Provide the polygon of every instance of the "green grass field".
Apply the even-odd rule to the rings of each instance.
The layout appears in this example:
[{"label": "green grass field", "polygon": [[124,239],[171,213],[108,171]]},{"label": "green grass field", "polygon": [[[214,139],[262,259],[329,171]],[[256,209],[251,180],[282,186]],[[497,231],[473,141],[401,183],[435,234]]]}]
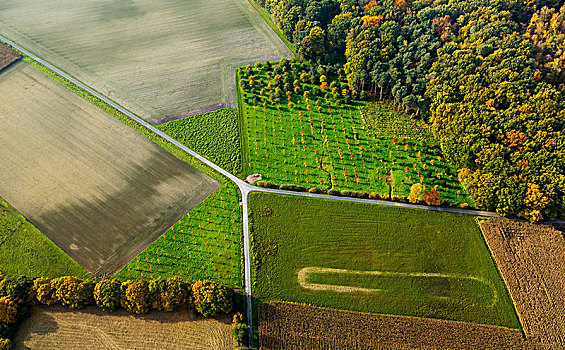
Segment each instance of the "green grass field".
[{"label": "green grass field", "polygon": [[254,296],[260,301],[280,300],[355,311],[440,318],[519,328],[519,323],[510,298],[473,216],[469,216],[394,207],[253,193],[250,198],[253,263]]},{"label": "green grass field", "polygon": [[90,277],[89,273],[59,248],[28,221],[7,202],[0,198],[0,273],[13,277],[23,276],[34,277],[45,277],[52,278],[71,275],[85,278]]},{"label": "green grass field", "polygon": [[194,116],[184,118],[172,121],[159,125],[158,128],[181,143],[212,161],[224,169],[235,174],[239,174],[241,167],[241,154],[239,140],[238,118],[236,109],[228,108],[218,110]]},{"label": "green grass field", "polygon": [[[410,118],[381,105],[352,100],[349,104],[336,105],[334,96],[310,82],[299,82],[300,75],[309,69],[303,64],[291,62],[285,73],[279,72],[280,85],[299,86],[299,90],[277,101],[276,95],[277,75],[273,69],[265,66],[240,69],[240,104],[243,163],[243,174],[260,173],[264,180],[277,184],[292,184],[323,189],[350,190],[376,193],[381,196],[389,196],[387,174],[390,170],[393,182],[392,196],[407,197],[413,183],[422,183],[428,190],[437,186],[441,199],[453,203],[474,205],[459,182],[456,172],[443,157],[438,143],[425,123]],[[303,95],[306,90],[311,95],[307,98]],[[247,82],[253,76],[253,86]]]},{"label": "green grass field", "polygon": [[191,1],[175,0],[155,1],[151,0],[71,1],[63,5],[57,0],[33,0],[29,1],[0,1],[0,33],[149,121],[156,123],[176,117],[202,113],[208,110],[235,105],[234,67],[292,56],[291,52],[246,0]]},{"label": "green grass field", "polygon": [[239,195],[235,187],[229,183],[225,183],[215,192],[201,203],[138,256],[114,276],[122,280],[141,278],[150,279],[150,278],[178,276],[190,280],[210,279],[234,287],[242,287],[241,268],[241,214],[239,204]]}]

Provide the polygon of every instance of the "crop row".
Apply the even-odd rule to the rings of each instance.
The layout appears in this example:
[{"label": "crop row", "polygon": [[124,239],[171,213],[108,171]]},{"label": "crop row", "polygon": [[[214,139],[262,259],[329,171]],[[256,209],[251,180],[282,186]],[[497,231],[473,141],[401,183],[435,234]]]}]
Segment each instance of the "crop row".
[{"label": "crop row", "polygon": [[480,223],[483,234],[491,250],[512,297],[526,336],[528,340],[535,343],[542,348],[554,349],[565,348],[565,291],[565,267],[563,263],[565,259],[565,242],[560,232],[548,226],[498,219],[486,221]]},{"label": "crop row", "polygon": [[239,288],[241,284],[241,217],[238,192],[232,184],[226,183],[184,217],[176,223],[163,235],[121,270],[116,277],[122,279],[142,277],[143,278],[169,277],[178,276],[191,280],[208,279]]},{"label": "crop row", "polygon": [[[299,74],[288,73],[287,81],[295,80],[294,91],[287,91],[286,98],[273,97],[279,77],[269,68],[262,66],[239,72],[244,104],[241,108],[244,128],[245,155],[243,161],[247,173],[261,173],[264,180],[277,184],[291,184],[322,189],[349,190],[373,192],[379,195],[389,195],[407,197],[413,184],[422,183],[428,189],[435,188],[441,193],[442,199],[452,202],[472,204],[459,183],[456,173],[446,162],[428,129],[413,127],[416,123],[402,125],[408,118],[384,108],[348,98],[346,103],[340,103],[342,95],[333,96],[310,83],[300,83]],[[309,93],[316,91],[314,97]],[[386,126],[382,121],[388,119]]]},{"label": "crop row", "polygon": [[259,330],[259,340],[261,349],[269,350],[290,349],[396,349],[524,349],[526,345],[520,331],[501,327],[474,324],[470,323],[413,317],[360,313],[322,308],[304,305],[278,302],[258,304]]}]

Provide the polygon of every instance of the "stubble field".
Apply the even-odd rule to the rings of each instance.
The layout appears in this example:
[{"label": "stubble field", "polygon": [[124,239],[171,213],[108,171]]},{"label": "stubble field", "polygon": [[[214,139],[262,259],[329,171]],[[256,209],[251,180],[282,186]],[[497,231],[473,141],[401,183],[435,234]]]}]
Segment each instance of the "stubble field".
[{"label": "stubble field", "polygon": [[329,309],[290,303],[271,302],[258,304],[259,327],[259,340],[261,349],[268,350],[303,349],[319,350],[326,349],[417,349],[486,350],[529,349],[520,330],[462,322],[413,317],[361,313]]},{"label": "stubble field", "polygon": [[0,95],[4,96],[0,103],[0,158],[2,162],[0,173],[0,194],[60,247],[95,276],[103,277],[115,272],[143,250],[170,226],[219,187],[219,183],[182,161],[112,117],[87,102],[23,62],[10,67],[0,75]]},{"label": "stubble field", "polygon": [[97,350],[108,349],[175,349],[206,350],[210,349],[225,350],[233,349],[234,345],[231,333],[231,320],[229,315],[224,315],[217,318],[196,318],[193,313],[186,310],[182,310],[170,313],[160,312],[153,312],[147,315],[132,315],[123,310],[109,314],[95,307],[90,307],[83,310],[71,310],[62,306],[51,306],[43,308],[36,308],[29,319],[23,324],[14,344],[13,350],[28,349],[93,349]]},{"label": "stubble field", "polygon": [[565,259],[565,242],[561,232],[544,225],[538,225],[501,219],[494,219],[480,223],[485,238],[499,266],[503,277],[512,296],[526,336],[533,345],[540,349],[561,349],[565,347],[565,267],[563,263]]},{"label": "stubble field", "polygon": [[170,0],[156,2],[151,0],[72,1],[46,0],[0,1],[0,34],[8,37],[154,124],[180,116],[190,115],[235,104],[234,68],[245,64],[293,56],[284,44],[245,0],[192,1]]}]

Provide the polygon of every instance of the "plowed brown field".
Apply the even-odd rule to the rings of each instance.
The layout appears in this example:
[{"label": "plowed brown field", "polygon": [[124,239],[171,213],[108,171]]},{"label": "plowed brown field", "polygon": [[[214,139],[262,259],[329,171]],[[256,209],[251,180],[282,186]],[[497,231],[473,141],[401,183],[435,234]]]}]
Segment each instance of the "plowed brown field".
[{"label": "plowed brown field", "polygon": [[2,70],[19,58],[20,56],[18,53],[9,47],[1,43],[0,44],[0,71]]},{"label": "plowed brown field", "polygon": [[513,299],[526,336],[530,342],[538,348],[545,349],[565,349],[565,242],[561,233],[551,227],[507,220],[490,220],[480,223],[485,238],[492,252]]},{"label": "plowed brown field", "polygon": [[96,307],[90,307],[83,310],[70,310],[61,306],[51,306],[34,309],[32,315],[22,326],[14,342],[14,350],[32,349],[36,350],[51,349],[81,350],[86,349],[98,350],[107,349],[138,349],[149,350],[153,349],[196,350],[207,350],[211,349],[224,350],[234,349],[233,339],[231,332],[231,320],[229,314],[216,319],[207,319],[195,318],[193,314],[185,310],[171,313],[153,312],[147,315],[132,315],[122,310],[109,314]]},{"label": "plowed brown field", "polygon": [[316,349],[458,349],[526,349],[522,333],[517,330],[494,326],[480,325],[471,323],[412,317],[372,314],[335,310],[290,303],[272,302],[259,304],[259,334],[260,348],[265,350]]}]

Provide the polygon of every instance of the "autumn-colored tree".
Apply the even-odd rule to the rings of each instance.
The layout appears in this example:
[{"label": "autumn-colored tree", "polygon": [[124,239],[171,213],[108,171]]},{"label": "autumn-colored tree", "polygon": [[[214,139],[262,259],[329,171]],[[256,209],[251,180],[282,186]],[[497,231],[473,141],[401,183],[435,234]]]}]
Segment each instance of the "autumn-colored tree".
[{"label": "autumn-colored tree", "polygon": [[528,183],[526,195],[524,199],[525,208],[518,214],[533,223],[540,221],[543,217],[543,212],[546,206],[551,203],[551,199],[541,191],[540,186],[536,184]]},{"label": "autumn-colored tree", "polygon": [[17,303],[14,298],[5,296],[6,297],[0,297],[0,322],[8,323],[9,324],[17,322],[18,307]]},{"label": "autumn-colored tree", "polygon": [[11,340],[10,339],[0,338],[0,350],[10,350],[12,346]]},{"label": "autumn-colored tree", "polygon": [[55,293],[56,297],[64,306],[68,306],[72,308],[82,308],[91,303],[92,299],[94,284],[91,280],[83,280],[73,276],[67,276],[65,277],[57,278],[55,281],[56,289]]},{"label": "autumn-colored tree", "polygon": [[424,201],[429,205],[433,206],[437,206],[441,205],[440,194],[435,188],[433,188],[429,191],[425,192]]},{"label": "autumn-colored tree", "polygon": [[192,287],[195,309],[206,317],[215,315],[221,312],[227,313],[230,312],[233,306],[233,291],[229,288],[215,283],[211,281],[197,281]]},{"label": "autumn-colored tree", "polygon": [[131,313],[139,314],[143,314],[149,312],[151,306],[150,302],[149,293],[149,283],[144,280],[131,280],[126,282],[122,283],[121,289],[122,293],[120,303],[122,307]]},{"label": "autumn-colored tree", "polygon": [[41,277],[34,280],[32,289],[35,297],[41,304],[47,305],[51,305],[57,303],[58,301],[56,294],[55,295],[56,287],[54,281],[50,279]]},{"label": "autumn-colored tree", "polygon": [[93,292],[94,299],[98,307],[108,312],[112,312],[118,309],[120,305],[121,293],[121,283],[117,281],[112,279],[113,280],[104,280],[97,283],[94,288],[94,294]]},{"label": "autumn-colored tree", "polygon": [[408,200],[412,203],[419,203],[423,201],[424,200],[425,192],[425,186],[419,183],[416,183],[411,186],[410,193],[408,197]]},{"label": "autumn-colored tree", "polygon": [[246,345],[249,332],[249,326],[243,322],[243,318],[242,314],[238,312],[234,315],[233,319],[232,328],[232,333],[234,337],[234,340],[236,344],[236,347],[242,347]]},{"label": "autumn-colored tree", "polygon": [[166,279],[153,279],[149,285],[149,289],[151,296],[152,304],[152,308],[156,310],[169,312],[174,310],[181,305],[185,303],[187,299],[190,299],[190,285],[188,284],[178,277]]}]

